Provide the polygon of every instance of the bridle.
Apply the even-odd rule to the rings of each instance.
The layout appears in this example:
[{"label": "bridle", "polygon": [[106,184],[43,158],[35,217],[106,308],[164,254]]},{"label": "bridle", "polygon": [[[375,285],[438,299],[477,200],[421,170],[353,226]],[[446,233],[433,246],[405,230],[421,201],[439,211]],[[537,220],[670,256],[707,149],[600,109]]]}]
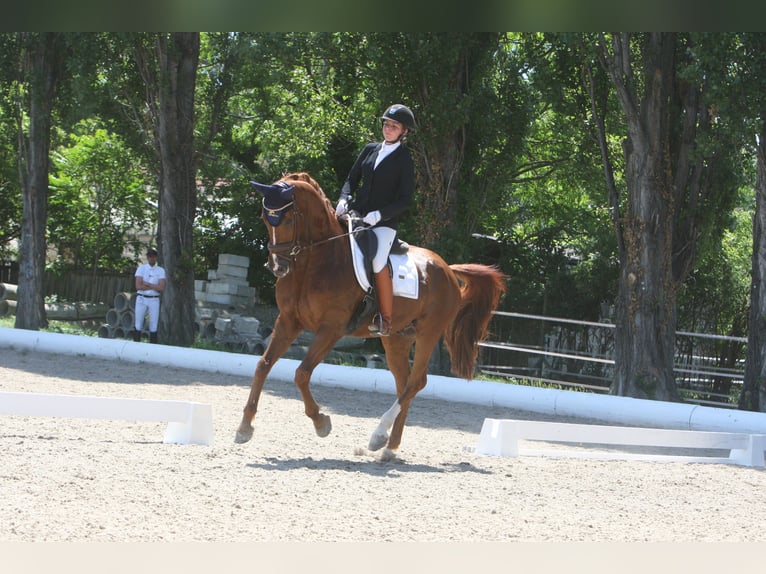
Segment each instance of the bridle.
[{"label": "bridle", "polygon": [[304,216],[293,200],[278,208],[267,207],[265,197],[262,201],[263,217],[272,228],[279,227],[284,221],[285,217],[290,211],[294,211],[294,217],[292,238],[288,241],[276,243],[270,241],[266,246],[275,263],[269,261],[264,265],[277,277],[283,277],[288,274],[298,255],[303,251],[349,236],[351,232],[334,236],[314,242],[302,243],[299,239],[299,220]]}]

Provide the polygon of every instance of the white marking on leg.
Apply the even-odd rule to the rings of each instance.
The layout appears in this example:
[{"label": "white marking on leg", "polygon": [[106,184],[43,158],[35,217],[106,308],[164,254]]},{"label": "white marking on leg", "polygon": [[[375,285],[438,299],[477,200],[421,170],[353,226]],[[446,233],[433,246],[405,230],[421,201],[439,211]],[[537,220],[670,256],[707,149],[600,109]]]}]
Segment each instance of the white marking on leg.
[{"label": "white marking on leg", "polygon": [[398,399],[382,417],[377,428],[376,429],[374,434],[379,435],[385,435],[392,426],[401,409]]}]

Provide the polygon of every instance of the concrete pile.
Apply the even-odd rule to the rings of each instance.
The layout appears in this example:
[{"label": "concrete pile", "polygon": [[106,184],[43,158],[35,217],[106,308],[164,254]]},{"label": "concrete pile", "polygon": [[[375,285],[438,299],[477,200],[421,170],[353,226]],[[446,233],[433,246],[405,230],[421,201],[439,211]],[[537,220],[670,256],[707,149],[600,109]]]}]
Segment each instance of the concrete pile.
[{"label": "concrete pile", "polygon": [[256,289],[249,286],[247,279],[250,258],[231,254],[219,254],[217,269],[208,269],[208,280],[195,280],[196,324],[201,339],[217,342],[232,350],[261,354],[265,348],[264,340],[271,331],[262,328],[259,320],[253,316],[256,299]]},{"label": "concrete pile", "polygon": [[[132,331],[134,330],[135,306],[137,295],[135,292],[121,292],[116,294],[113,301],[113,305],[107,312],[105,317],[106,323],[101,325],[98,330],[98,337],[103,338],[132,339]],[[143,336],[148,339],[148,331],[145,325]]]},{"label": "concrete pile", "polygon": [[230,254],[220,254],[218,260],[218,267],[214,270],[208,270],[208,280],[195,280],[195,298],[197,302],[214,308],[233,310],[247,314],[251,313],[255,302],[256,294],[256,289],[249,286],[247,279],[249,264],[249,258]]}]

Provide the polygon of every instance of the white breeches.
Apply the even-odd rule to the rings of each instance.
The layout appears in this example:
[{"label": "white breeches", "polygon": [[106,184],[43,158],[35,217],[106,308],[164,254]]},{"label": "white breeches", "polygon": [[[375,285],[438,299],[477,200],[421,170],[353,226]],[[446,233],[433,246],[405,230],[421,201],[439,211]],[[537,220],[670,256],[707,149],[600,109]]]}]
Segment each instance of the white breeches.
[{"label": "white breeches", "polygon": [[149,319],[149,331],[153,333],[158,331],[160,304],[160,298],[148,298],[138,294],[135,306],[135,331],[142,332],[145,318],[148,311]]},{"label": "white breeches", "polygon": [[396,230],[384,226],[372,228],[372,230],[377,237],[378,245],[376,253],[372,261],[372,269],[374,273],[380,272],[387,264],[389,254],[394,240],[396,236]]}]

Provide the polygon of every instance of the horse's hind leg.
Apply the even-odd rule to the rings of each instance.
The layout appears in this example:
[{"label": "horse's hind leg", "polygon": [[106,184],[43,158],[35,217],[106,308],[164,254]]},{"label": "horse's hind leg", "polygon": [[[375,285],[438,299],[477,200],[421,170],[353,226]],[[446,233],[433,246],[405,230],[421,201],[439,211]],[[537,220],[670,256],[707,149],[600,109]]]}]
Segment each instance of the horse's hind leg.
[{"label": "horse's hind leg", "polygon": [[368,447],[370,451],[375,451],[385,446],[389,439],[388,432],[397,418],[401,416],[401,409],[400,398],[406,388],[410,376],[409,351],[412,345],[413,337],[393,336],[383,341],[386,353],[386,360],[388,368],[394,377],[397,390],[397,399],[391,407],[381,418],[378,425],[371,435]]},{"label": "horse's hind leg", "polygon": [[245,443],[251,439],[254,431],[252,423],[256,413],[259,400],[266,378],[275,363],[286,351],[299,332],[299,328],[288,324],[280,315],[275,324],[268,347],[257,363],[249,396],[243,411],[243,418],[235,436],[235,443]]},{"label": "horse's hind leg", "polygon": [[[390,452],[399,448],[410,405],[415,396],[426,386],[428,365],[434,348],[440,337],[420,335],[416,341],[415,346],[415,355],[411,369],[408,369],[408,374],[403,385],[400,385],[399,378],[396,374],[398,399],[387,412],[381,421],[385,420],[391,430],[388,440],[376,445],[378,449],[385,445]],[[402,356],[409,356],[400,352],[395,355],[398,363]],[[390,350],[387,346],[386,350],[388,358]],[[371,438],[370,450],[374,450],[372,442]],[[379,425],[376,434],[381,429]],[[378,435],[378,441],[382,438]]]}]

